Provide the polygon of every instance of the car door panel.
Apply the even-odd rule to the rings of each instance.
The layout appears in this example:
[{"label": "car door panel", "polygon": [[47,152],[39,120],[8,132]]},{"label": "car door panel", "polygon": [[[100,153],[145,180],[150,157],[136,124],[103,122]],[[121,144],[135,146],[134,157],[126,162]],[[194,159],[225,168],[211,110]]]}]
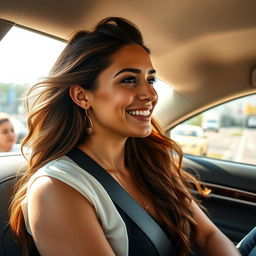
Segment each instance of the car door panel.
[{"label": "car door panel", "polygon": [[204,157],[200,157],[189,155],[185,155],[183,162],[183,168],[190,173],[197,177],[200,177],[200,182],[212,191],[209,197],[202,199],[202,203],[206,208],[208,212],[208,215],[215,224],[235,243],[239,242],[256,224],[256,166],[232,162],[213,159]]}]

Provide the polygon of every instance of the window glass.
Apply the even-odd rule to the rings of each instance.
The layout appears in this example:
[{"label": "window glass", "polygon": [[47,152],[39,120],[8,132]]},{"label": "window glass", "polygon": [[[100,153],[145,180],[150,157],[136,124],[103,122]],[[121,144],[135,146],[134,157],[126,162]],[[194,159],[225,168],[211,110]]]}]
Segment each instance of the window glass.
[{"label": "window glass", "polygon": [[197,115],[170,130],[169,133],[170,137],[181,145],[184,153],[189,154],[214,158],[256,165],[256,94],[244,97],[220,105]]},{"label": "window glass", "polygon": [[13,124],[17,139],[18,144],[27,133],[26,120],[22,97],[23,97],[25,90],[30,86],[35,83],[43,77],[47,76],[52,66],[64,47],[65,43],[38,33],[30,31],[14,26],[0,42],[0,112],[8,113],[11,118],[12,124]]}]

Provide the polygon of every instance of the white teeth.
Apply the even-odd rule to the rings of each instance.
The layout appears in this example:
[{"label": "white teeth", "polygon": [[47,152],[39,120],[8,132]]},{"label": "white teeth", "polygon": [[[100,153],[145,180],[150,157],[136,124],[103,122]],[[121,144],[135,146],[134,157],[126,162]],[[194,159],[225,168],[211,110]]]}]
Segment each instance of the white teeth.
[{"label": "white teeth", "polygon": [[150,115],[150,111],[148,110],[143,110],[145,111],[139,110],[141,111],[137,110],[135,111],[128,111],[129,114],[136,116],[149,116]]}]

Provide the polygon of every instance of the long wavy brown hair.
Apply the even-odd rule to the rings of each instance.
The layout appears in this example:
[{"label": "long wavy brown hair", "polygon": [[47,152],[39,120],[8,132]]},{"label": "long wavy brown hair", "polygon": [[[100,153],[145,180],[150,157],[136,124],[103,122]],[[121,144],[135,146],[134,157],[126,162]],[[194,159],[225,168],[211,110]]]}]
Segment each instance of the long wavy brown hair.
[{"label": "long wavy brown hair", "polygon": [[[24,255],[28,255],[33,243],[32,239],[26,231],[20,203],[25,199],[27,189],[27,183],[32,175],[41,167],[50,161],[67,154],[70,150],[84,142],[87,136],[85,111],[73,102],[69,94],[69,88],[76,83],[89,90],[95,90],[97,86],[97,79],[100,73],[111,64],[111,56],[122,47],[129,44],[138,44],[149,53],[149,49],[144,45],[141,33],[130,21],[116,17],[111,17],[100,21],[93,31],[80,31],[74,35],[67,45],[50,72],[49,77],[33,86],[28,92],[27,105],[29,111],[28,120],[29,132],[22,144],[30,146],[31,154],[28,163],[28,168],[18,182],[16,191],[11,204],[10,223],[12,229],[19,239],[22,246]],[[132,173],[142,192],[149,196],[160,213],[166,227],[175,241],[179,255],[184,256],[190,252],[191,244],[191,237],[194,237],[197,231],[197,226],[191,208],[191,202],[194,198],[189,191],[190,183],[193,183],[202,194],[204,193],[196,179],[182,170],[182,151],[176,143],[162,134],[156,122],[152,121],[153,129],[151,135],[145,138],[128,138],[125,147],[125,164]]]}]

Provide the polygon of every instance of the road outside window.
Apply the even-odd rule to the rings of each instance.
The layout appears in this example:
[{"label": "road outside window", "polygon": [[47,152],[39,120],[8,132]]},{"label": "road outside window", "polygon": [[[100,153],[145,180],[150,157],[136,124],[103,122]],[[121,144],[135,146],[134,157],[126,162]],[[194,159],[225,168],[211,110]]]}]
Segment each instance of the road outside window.
[{"label": "road outside window", "polygon": [[200,156],[204,156],[219,159],[233,161],[243,163],[256,165],[256,94],[244,97],[223,104],[197,115],[172,129],[169,133],[171,138],[178,142],[182,146],[184,153]]}]

